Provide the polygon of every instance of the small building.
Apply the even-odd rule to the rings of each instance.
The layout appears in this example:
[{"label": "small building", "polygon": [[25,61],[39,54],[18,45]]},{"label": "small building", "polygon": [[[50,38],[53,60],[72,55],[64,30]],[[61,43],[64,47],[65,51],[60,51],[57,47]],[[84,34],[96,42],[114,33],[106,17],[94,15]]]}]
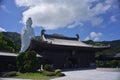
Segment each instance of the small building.
[{"label": "small building", "polygon": [[5,52],[0,52],[0,72],[5,71],[13,70],[11,71],[16,70],[17,70],[16,63],[16,58],[17,54],[13,53]]},{"label": "small building", "polygon": [[83,42],[79,40],[79,36],[77,34],[77,37],[68,37],[60,36],[56,36],[45,34],[45,30],[43,30],[42,29],[41,34],[40,40],[33,39],[32,38],[31,43],[29,47],[29,50],[33,50],[37,52],[38,54],[42,56],[42,62],[43,66],[45,64],[50,64],[55,68],[61,68],[59,69],[68,68],[85,68],[94,67],[96,62],[95,61],[95,53],[98,51],[100,51],[110,48],[110,46],[95,46],[84,43]]},{"label": "small building", "polygon": [[98,67],[107,68],[120,68],[120,53],[115,53],[117,54],[111,54],[105,55],[101,55],[96,58],[97,60],[97,65]]},{"label": "small building", "polygon": [[[17,69],[17,64],[16,66],[17,61],[16,63],[16,57],[19,55],[16,53],[4,52],[0,52],[0,72],[7,71],[16,71]],[[40,58],[41,56],[37,54],[36,57]]]},{"label": "small building", "polygon": [[101,55],[96,59],[99,60],[103,61],[110,60],[120,60],[120,53],[115,53],[117,54],[107,55]]}]

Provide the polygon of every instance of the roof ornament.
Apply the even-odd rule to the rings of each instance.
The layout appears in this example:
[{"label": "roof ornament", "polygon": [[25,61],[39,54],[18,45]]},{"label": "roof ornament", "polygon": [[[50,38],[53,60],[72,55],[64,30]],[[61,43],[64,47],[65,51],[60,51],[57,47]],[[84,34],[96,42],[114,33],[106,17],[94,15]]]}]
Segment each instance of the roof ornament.
[{"label": "roof ornament", "polygon": [[46,39],[44,35],[46,31],[44,28],[42,31],[41,29],[41,39],[42,41],[46,41]]},{"label": "roof ornament", "polygon": [[46,30],[44,29],[42,30],[41,31],[41,36],[45,34]]},{"label": "roof ornament", "polygon": [[80,39],[79,35],[80,34],[76,34],[77,39],[79,42],[79,37]]}]

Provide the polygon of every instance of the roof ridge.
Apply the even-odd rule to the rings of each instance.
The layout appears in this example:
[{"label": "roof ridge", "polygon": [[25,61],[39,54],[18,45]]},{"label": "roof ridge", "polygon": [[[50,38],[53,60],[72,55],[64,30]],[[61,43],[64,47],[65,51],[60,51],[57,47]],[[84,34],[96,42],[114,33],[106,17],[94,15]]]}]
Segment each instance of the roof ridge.
[{"label": "roof ridge", "polygon": [[60,39],[73,40],[79,40],[75,37],[70,37],[62,36],[58,36],[50,34],[44,34],[45,38],[55,38]]}]

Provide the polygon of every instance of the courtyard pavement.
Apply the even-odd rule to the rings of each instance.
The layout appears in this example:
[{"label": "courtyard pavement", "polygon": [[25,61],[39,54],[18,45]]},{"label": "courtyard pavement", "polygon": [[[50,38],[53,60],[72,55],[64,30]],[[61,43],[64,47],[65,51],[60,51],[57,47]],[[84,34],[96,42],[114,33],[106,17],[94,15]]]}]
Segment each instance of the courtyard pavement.
[{"label": "courtyard pavement", "polygon": [[65,73],[65,74],[67,76],[63,77],[52,79],[50,80],[120,80],[120,72],[112,72],[98,71],[96,69],[93,69],[89,70],[82,70],[68,71],[62,72]]}]

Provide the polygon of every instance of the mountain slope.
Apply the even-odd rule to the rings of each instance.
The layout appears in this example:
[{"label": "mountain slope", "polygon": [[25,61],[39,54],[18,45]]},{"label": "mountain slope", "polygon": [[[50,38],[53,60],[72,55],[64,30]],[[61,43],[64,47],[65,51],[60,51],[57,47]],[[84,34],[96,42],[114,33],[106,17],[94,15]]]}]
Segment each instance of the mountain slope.
[{"label": "mountain slope", "polygon": [[120,53],[120,40],[116,40],[112,41],[104,41],[101,43],[106,44],[110,44],[111,48],[112,49],[106,50],[102,53],[107,54],[113,54]]},{"label": "mountain slope", "polygon": [[20,38],[20,34],[15,32],[2,32],[2,41],[7,43],[5,44],[9,47],[12,47],[10,48],[14,50],[4,50],[4,49],[0,51],[7,51],[14,52],[18,52],[20,49],[21,39]]},{"label": "mountain slope", "polygon": [[87,40],[89,41],[85,41],[85,43],[96,45],[99,45],[97,46],[102,45],[110,45],[112,47],[110,49],[102,51],[103,52],[97,52],[100,54],[113,54],[120,53],[120,40],[108,41],[98,42],[94,42],[91,40]]}]

